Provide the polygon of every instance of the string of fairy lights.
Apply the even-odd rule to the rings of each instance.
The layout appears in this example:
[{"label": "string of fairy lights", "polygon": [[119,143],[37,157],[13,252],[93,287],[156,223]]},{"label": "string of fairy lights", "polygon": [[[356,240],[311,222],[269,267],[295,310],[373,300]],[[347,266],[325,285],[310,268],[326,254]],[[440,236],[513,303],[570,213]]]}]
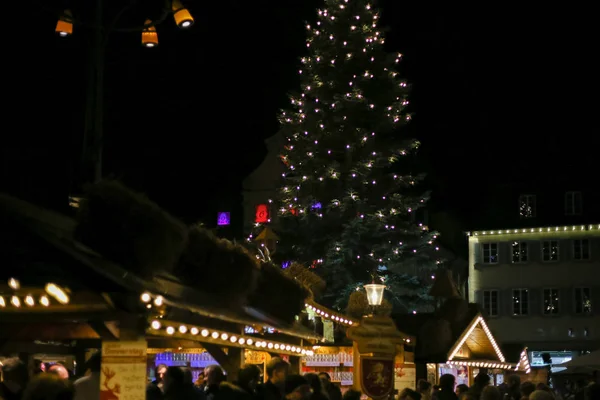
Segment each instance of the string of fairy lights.
[{"label": "string of fairy lights", "polygon": [[[291,109],[281,113],[280,122],[287,141],[280,158],[287,170],[281,174],[285,183],[280,190],[281,196],[274,202],[269,198],[269,204],[284,218],[296,218],[311,217],[311,223],[327,219],[328,213],[343,213],[346,209],[358,210],[356,217],[374,231],[386,247],[374,242],[371,248],[347,249],[339,242],[334,243],[320,255],[315,256],[311,266],[327,263],[328,256],[351,253],[352,262],[374,262],[380,265],[403,261],[409,255],[440,250],[435,243],[437,235],[421,223],[413,223],[415,211],[427,202],[426,196],[399,195],[400,189],[414,187],[421,177],[410,174],[388,173],[380,174],[382,168],[386,168],[419,147],[417,140],[406,140],[386,146],[392,133],[402,124],[412,119],[406,108],[409,104],[407,82],[399,78],[395,68],[402,58],[402,53],[387,54],[382,47],[386,40],[378,26],[379,14],[371,4],[350,0],[340,0],[319,11],[315,25],[307,25],[307,46],[311,54],[301,58],[302,67],[297,71],[301,78],[301,93],[290,96]],[[340,181],[344,182],[345,192],[332,198],[318,199],[318,194]],[[371,101],[372,88],[381,86],[387,89],[378,92],[383,101]],[[255,232],[263,228],[264,223],[256,223]],[[256,234],[249,234],[247,242],[253,241]],[[352,160],[350,165],[339,160]]]},{"label": "string of fairy lights", "polygon": [[55,303],[62,305],[66,305],[70,302],[70,298],[66,290],[60,286],[54,283],[47,283],[44,287],[43,293],[35,293],[41,290],[22,288],[19,280],[15,278],[10,278],[7,282],[9,289],[12,293],[7,296],[0,293],[0,309],[8,307],[20,308],[24,306],[28,308],[34,308],[40,306],[43,308],[49,307]]}]

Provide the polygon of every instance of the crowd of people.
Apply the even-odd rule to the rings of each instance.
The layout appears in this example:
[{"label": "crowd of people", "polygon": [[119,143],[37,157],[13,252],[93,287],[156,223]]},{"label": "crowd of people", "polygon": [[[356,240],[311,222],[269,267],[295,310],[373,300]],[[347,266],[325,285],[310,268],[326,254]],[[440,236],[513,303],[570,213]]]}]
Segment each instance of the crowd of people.
[{"label": "crowd of people", "polygon": [[[521,382],[519,375],[513,375],[508,378],[507,382],[497,386],[492,385],[490,376],[484,373],[479,373],[474,380],[474,384],[470,387],[464,384],[455,385],[455,375],[447,374],[442,375],[439,380],[439,385],[435,386],[425,380],[419,380],[416,389],[404,389],[399,395],[399,400],[561,400],[560,395],[544,383],[535,384],[529,381]],[[590,382],[581,386],[575,396],[575,400],[600,400],[600,387],[598,374],[594,374]]]},{"label": "crowd of people", "polygon": [[[327,373],[307,373],[302,376],[290,373],[290,364],[278,357],[273,357],[265,367],[265,378],[259,366],[251,364],[244,365],[235,377],[227,376],[219,365],[208,366],[194,383],[190,368],[159,365],[155,370],[155,380],[146,386],[146,400],[361,400],[361,392],[349,390],[343,394]],[[64,365],[58,364],[47,366],[38,363],[32,375],[25,363],[17,358],[5,360],[2,366],[2,381],[0,385],[0,400],[102,400],[100,387],[101,363],[100,353],[95,353],[85,365],[90,374],[73,382],[73,374]],[[560,395],[543,383],[522,382],[517,375],[510,376],[506,382],[498,386],[492,385],[490,376],[481,372],[475,378],[472,387],[462,384],[456,385],[455,378],[452,374],[441,375],[439,384],[434,386],[426,380],[420,380],[415,389],[403,389],[398,396],[398,400],[562,400]],[[600,375],[594,372],[591,380],[580,385],[573,400],[600,400]]]},{"label": "crowd of people", "polygon": [[[193,382],[192,371],[188,368],[159,365],[155,371],[156,379],[146,386],[146,400],[360,400],[361,393],[350,389],[342,395],[340,388],[333,383],[328,373],[296,375],[290,373],[290,365],[281,358],[275,357],[270,360],[265,369],[266,379],[263,379],[262,372],[258,366],[249,364],[242,367],[236,377],[227,376],[219,365],[207,366],[200,378]],[[0,400],[94,400],[101,399],[101,356],[96,352],[86,364],[89,374],[73,382],[72,375],[63,365],[56,364],[48,368],[37,368],[32,376],[24,363],[17,358],[6,360],[2,368],[3,379],[0,383]]]}]

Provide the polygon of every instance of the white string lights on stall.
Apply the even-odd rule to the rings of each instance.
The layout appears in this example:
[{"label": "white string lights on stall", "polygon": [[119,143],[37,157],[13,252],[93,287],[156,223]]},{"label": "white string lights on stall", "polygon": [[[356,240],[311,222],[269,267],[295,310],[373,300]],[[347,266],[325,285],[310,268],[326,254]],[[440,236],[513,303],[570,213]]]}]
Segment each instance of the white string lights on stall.
[{"label": "white string lights on stall", "polygon": [[194,340],[203,341],[208,341],[213,343],[265,351],[270,351],[300,356],[310,356],[314,355],[313,350],[305,348],[299,345],[270,341],[261,340],[254,337],[241,335],[214,329],[182,324],[171,321],[164,321],[155,319],[151,321],[150,326],[152,331],[164,333],[167,336],[181,337]]},{"label": "white string lights on stall", "polygon": [[313,305],[306,303],[305,307],[315,312],[318,316],[344,325],[351,326],[358,323],[358,322],[340,314],[337,314],[328,310],[323,309]]},{"label": "white string lights on stall", "polygon": [[480,314],[478,317],[474,319],[468,329],[463,335],[450,352],[449,361],[453,360],[457,353],[458,353],[474,330],[480,324],[493,347],[498,357],[503,364],[505,362],[505,358],[500,349],[489,329],[485,321]]},{"label": "white string lights on stall", "polygon": [[514,366],[514,364],[485,361],[452,361],[448,360],[447,364],[462,366],[466,366],[483,368],[504,369],[512,369]]},{"label": "white string lights on stall", "polygon": [[596,231],[600,230],[600,224],[596,224],[592,225],[562,226],[550,227],[528,228],[499,230],[467,232],[467,236],[482,236],[503,235],[512,234],[535,233],[560,233],[567,232],[590,231]]},{"label": "white string lights on stall", "polygon": [[0,308],[4,308],[10,306],[17,308],[24,306],[29,307],[33,307],[37,304],[47,308],[52,304],[50,299],[54,299],[58,303],[64,305],[68,304],[70,301],[67,291],[58,285],[53,283],[49,283],[44,286],[45,294],[40,295],[39,297],[32,294],[20,295],[15,293],[21,289],[21,285],[19,281],[13,277],[8,280],[8,287],[16,292],[6,298],[0,294]]},{"label": "white string lights on stall", "polygon": [[525,373],[529,374],[531,370],[528,355],[527,348],[525,348],[521,353],[520,355],[520,359],[518,363],[515,368],[515,372],[516,371],[520,369],[524,371],[525,371]]}]

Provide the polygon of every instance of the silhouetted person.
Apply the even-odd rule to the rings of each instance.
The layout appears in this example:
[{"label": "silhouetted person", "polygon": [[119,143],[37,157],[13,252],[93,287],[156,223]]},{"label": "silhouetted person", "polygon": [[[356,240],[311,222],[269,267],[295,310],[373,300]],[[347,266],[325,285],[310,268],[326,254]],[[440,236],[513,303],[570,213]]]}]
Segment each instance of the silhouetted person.
[{"label": "silhouetted person", "polygon": [[27,366],[18,358],[10,358],[3,362],[2,370],[3,380],[0,384],[0,397],[4,400],[21,400],[24,391],[29,379],[29,374]]},{"label": "silhouetted person", "polygon": [[75,391],[73,385],[69,380],[63,379],[59,376],[55,374],[45,373],[36,375],[27,386],[23,395],[22,400],[74,400]]},{"label": "silhouetted person", "polygon": [[86,364],[86,367],[90,370],[91,374],[77,380],[74,385],[76,393],[75,396],[75,400],[99,400],[100,398],[101,352],[99,351],[92,355]]},{"label": "silhouetted person", "polygon": [[310,386],[308,381],[303,377],[299,375],[287,375],[285,379],[284,386],[284,394],[286,400],[309,400],[312,394],[312,390]]},{"label": "silhouetted person", "polygon": [[521,400],[525,400],[529,399],[530,395],[535,391],[535,386],[532,382],[528,381],[524,382],[520,385]]},{"label": "silhouetted person", "polygon": [[439,390],[434,392],[432,396],[433,400],[459,400],[455,392],[455,379],[454,375],[448,374],[443,374],[439,380]]},{"label": "silhouetted person", "polygon": [[303,376],[308,382],[312,390],[312,393],[310,397],[311,400],[329,400],[329,398],[325,391],[323,387],[322,382],[318,375],[314,373],[307,373]]},{"label": "silhouetted person", "polygon": [[220,384],[226,380],[226,377],[223,369],[218,365],[211,365],[206,367],[204,371],[206,378],[206,385],[204,391],[207,400],[215,400],[219,391]]},{"label": "silhouetted person", "polygon": [[360,400],[362,395],[363,394],[359,391],[353,390],[354,389],[350,389],[346,391],[343,396],[343,400]]},{"label": "silhouetted person", "polygon": [[263,386],[262,394],[263,400],[281,400],[285,395],[285,390],[286,380],[289,370],[289,363],[278,357],[273,357],[268,363],[266,367],[267,381]]},{"label": "silhouetted person", "polygon": [[329,398],[329,400],[342,400],[342,396],[341,389],[337,385],[332,382],[329,374],[325,372],[318,373],[323,383],[323,387]]},{"label": "silhouetted person", "polygon": [[191,381],[186,381],[186,375],[183,368],[171,366],[173,367],[168,367],[164,377],[164,400],[204,400],[203,394],[200,394],[193,385]]}]

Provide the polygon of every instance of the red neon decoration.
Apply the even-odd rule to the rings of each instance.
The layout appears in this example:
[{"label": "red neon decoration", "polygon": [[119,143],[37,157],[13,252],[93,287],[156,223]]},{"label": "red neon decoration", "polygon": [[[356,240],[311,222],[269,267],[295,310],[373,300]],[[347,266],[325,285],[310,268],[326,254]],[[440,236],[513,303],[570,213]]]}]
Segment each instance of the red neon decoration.
[{"label": "red neon decoration", "polygon": [[255,217],[255,222],[258,223],[267,223],[269,220],[269,213],[268,206],[265,204],[260,204],[256,206]]}]

